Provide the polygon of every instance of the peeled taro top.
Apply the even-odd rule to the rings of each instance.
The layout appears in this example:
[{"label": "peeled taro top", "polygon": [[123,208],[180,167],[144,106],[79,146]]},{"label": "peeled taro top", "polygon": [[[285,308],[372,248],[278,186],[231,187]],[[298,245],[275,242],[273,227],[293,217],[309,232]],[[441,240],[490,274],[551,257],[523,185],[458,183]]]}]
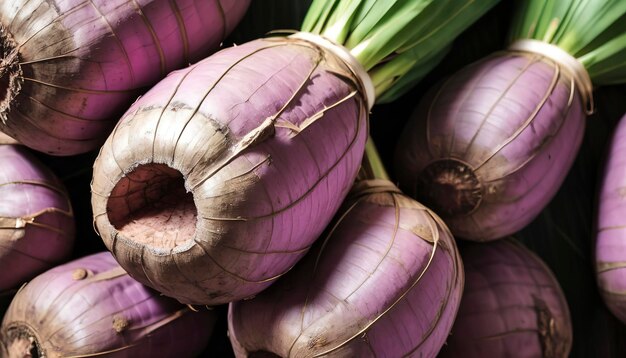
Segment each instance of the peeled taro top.
[{"label": "peeled taro top", "polygon": [[363,93],[346,64],[308,41],[281,37],[254,41],[221,51],[187,69],[174,72],[143,96],[129,109],[103,147],[94,165],[92,204],[96,226],[108,248],[124,268],[137,280],[185,303],[198,304],[218,304],[249,297],[259,292],[291,268],[323,231],[349,190],[360,164],[367,135],[367,110]]}]

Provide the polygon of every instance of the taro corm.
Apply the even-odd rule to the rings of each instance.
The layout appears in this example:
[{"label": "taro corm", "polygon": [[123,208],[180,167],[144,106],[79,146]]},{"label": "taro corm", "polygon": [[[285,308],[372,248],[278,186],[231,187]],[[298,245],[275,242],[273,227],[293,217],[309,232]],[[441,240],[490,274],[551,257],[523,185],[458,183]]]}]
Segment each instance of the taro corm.
[{"label": "taro corm", "polygon": [[609,148],[608,155],[604,170],[598,200],[597,221],[595,249],[595,260],[597,279],[601,294],[606,304],[613,314],[626,324],[626,218],[624,214],[626,210],[626,115],[620,121],[615,131]]},{"label": "taro corm", "polygon": [[132,277],[184,303],[213,305],[251,297],[274,282],[300,259],[330,221],[354,181],[362,157],[367,136],[369,108],[377,101],[392,100],[433,66],[455,36],[494,5],[496,1],[346,1],[314,0],[302,27],[303,32],[251,41],[222,51],[186,69],[172,73],[132,105],[110,135],[95,162],[92,189],[92,202],[95,224],[107,247]]},{"label": "taro corm", "polygon": [[249,4],[249,0],[44,0],[0,0],[0,129],[33,149],[55,155],[71,155],[96,149],[103,143],[123,111],[144,91],[172,70],[183,67],[207,55],[216,48],[242,17]]},{"label": "taro corm", "polygon": [[466,274],[466,282],[458,314],[450,335],[439,357],[444,358],[468,358],[501,357],[532,358],[536,357],[553,358],[561,358],[568,357],[572,343],[572,329],[568,305],[557,281],[548,267],[532,252],[513,239],[507,239],[483,244],[473,243],[462,246],[461,252]]},{"label": "taro corm", "polygon": [[19,291],[11,303],[0,328],[0,356],[14,358],[37,357],[45,358],[72,357],[193,357],[198,355],[207,344],[215,321],[213,313],[204,309],[196,312],[172,299],[163,296],[129,277],[108,252],[102,252],[73,261],[50,270],[35,278]]},{"label": "taro corm", "polygon": [[75,232],[74,216],[69,198],[61,181],[47,168],[31,154],[27,148],[0,133],[0,296],[10,290],[14,290],[38,274],[68,259],[72,251]]},{"label": "taro corm", "polygon": [[512,234],[531,222],[552,198],[563,181],[581,145],[586,115],[593,109],[592,86],[626,82],[626,1],[532,0],[521,2],[511,30],[511,43],[506,51],[496,53],[464,68],[431,90],[422,101],[407,125],[399,141],[395,158],[397,176],[403,189],[442,216],[455,236],[471,240],[492,240]]},{"label": "taro corm", "polygon": [[230,303],[229,311],[229,335],[237,357],[254,357],[269,353],[282,357],[312,357],[325,356],[348,357],[434,357],[447,339],[460,303],[464,279],[464,274],[460,257],[452,235],[440,218],[430,210],[402,193],[389,181],[371,141],[367,146],[364,175],[360,175],[350,194],[328,229],[324,240],[318,243],[296,267],[276,283],[252,299]]}]

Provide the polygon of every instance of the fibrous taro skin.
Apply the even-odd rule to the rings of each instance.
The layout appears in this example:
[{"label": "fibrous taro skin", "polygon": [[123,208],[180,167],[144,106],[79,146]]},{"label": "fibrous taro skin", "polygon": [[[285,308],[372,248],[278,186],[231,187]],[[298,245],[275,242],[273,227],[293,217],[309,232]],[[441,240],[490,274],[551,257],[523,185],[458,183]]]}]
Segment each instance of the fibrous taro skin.
[{"label": "fibrous taro skin", "polygon": [[443,222],[430,210],[402,193],[387,180],[360,181],[331,225],[325,239],[292,270],[275,284],[252,299],[230,303],[229,311],[229,335],[237,357],[260,357],[268,353],[282,357],[435,357],[447,339],[460,303],[464,279],[463,267],[453,237]]},{"label": "fibrous taro skin", "polygon": [[0,292],[11,289],[15,289],[38,274],[68,259],[72,251],[75,235],[75,225],[73,212],[69,197],[61,181],[23,146],[19,145],[0,144]]},{"label": "fibrous taro skin", "polygon": [[73,261],[50,270],[35,278],[18,292],[5,315],[0,330],[0,338],[10,357],[44,357],[48,358],[104,356],[110,357],[196,357],[208,343],[215,319],[213,313],[204,309],[199,312],[192,312],[189,308],[142,285],[127,275],[108,252],[102,252]]},{"label": "fibrous taro skin", "polygon": [[95,162],[92,186],[92,202],[95,224],[106,245],[123,267],[136,279],[184,303],[214,305],[249,297],[261,291],[290,269],[320,235],[347,194],[359,168],[367,135],[367,109],[360,87],[348,68],[334,56],[303,40],[281,37],[257,40],[222,51],[184,70],[174,72],[137,101],[128,111],[107,140]]},{"label": "fibrous taro skin", "polygon": [[461,255],[465,268],[466,280],[463,295],[457,317],[447,342],[440,354],[441,358],[464,357],[472,358],[493,357],[510,357],[529,358],[533,357],[556,358],[568,357],[572,343],[572,329],[568,305],[559,284],[546,264],[532,252],[511,238],[482,244],[467,244],[461,248]]},{"label": "fibrous taro skin", "polygon": [[488,241],[504,237],[518,231],[532,221],[554,196],[574,161],[583,137],[586,117],[579,95],[571,76],[556,63],[539,55],[507,52],[494,55],[464,68],[435,88],[424,98],[404,129],[398,144],[395,159],[396,172],[403,190],[441,215],[456,237],[477,241]]},{"label": "fibrous taro skin", "polygon": [[0,129],[33,149],[55,155],[72,155],[97,149],[105,140],[121,114],[139,95],[169,72],[199,60],[215,50],[242,17],[250,0],[40,0],[18,1],[0,1]]},{"label": "fibrous taro skin", "polygon": [[626,205],[626,116],[620,120],[613,135],[603,173],[598,199],[597,223],[595,249],[595,260],[597,280],[601,294],[606,304],[613,314],[626,324],[626,281],[625,277],[626,261],[626,220],[624,216]]}]

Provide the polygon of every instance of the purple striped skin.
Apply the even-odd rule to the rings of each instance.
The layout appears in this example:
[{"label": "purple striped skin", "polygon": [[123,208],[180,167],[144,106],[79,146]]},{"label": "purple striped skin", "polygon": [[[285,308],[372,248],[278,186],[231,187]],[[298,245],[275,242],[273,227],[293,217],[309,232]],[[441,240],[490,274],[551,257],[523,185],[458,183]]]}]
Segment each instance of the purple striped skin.
[{"label": "purple striped skin", "polygon": [[16,295],[3,320],[0,335],[9,352],[17,350],[22,342],[12,339],[19,331],[36,338],[39,356],[52,357],[66,357],[111,351],[106,357],[186,357],[197,356],[208,343],[214,322],[214,315],[209,311],[194,312],[174,300],[162,296],[132,279],[123,271],[107,251],[73,261],[50,270],[34,279]]},{"label": "purple striped skin", "polygon": [[[72,155],[93,150],[99,147],[109,134],[119,116],[139,95],[169,72],[199,60],[215,50],[243,16],[250,0],[36,0],[0,2],[0,25],[7,33],[0,35],[0,53],[4,61],[0,75],[0,129],[33,149],[55,155]],[[9,55],[12,49],[20,47],[16,58]]]},{"label": "purple striped skin", "polygon": [[572,330],[568,305],[558,283],[550,270],[536,255],[514,240],[507,239],[483,244],[469,244],[461,249],[461,256],[465,267],[466,281],[459,311],[450,336],[439,357],[443,358],[462,357],[472,358],[501,357],[532,358],[536,357],[553,358],[568,357],[572,343]]},{"label": "purple striped skin", "polygon": [[462,264],[452,236],[442,221],[430,210],[401,193],[387,181],[379,181],[365,191],[348,201],[337,216],[338,220],[331,225],[324,245],[309,254],[287,275],[274,285],[250,300],[232,302],[229,308],[229,335],[237,357],[255,356],[261,352],[270,352],[282,357],[311,357],[315,356],[350,357],[434,357],[443,345],[451,328],[460,303],[464,279]]},{"label": "purple striped skin", "polygon": [[38,274],[68,259],[73,247],[75,232],[75,224],[71,204],[63,185],[53,173],[36,159],[25,147],[18,145],[0,145],[0,161],[2,167],[0,176],[0,292],[16,288]]},{"label": "purple striped skin", "polygon": [[[584,133],[585,116],[577,90],[573,88],[570,77],[551,61],[536,55],[507,53],[500,53],[466,67],[429,93],[423,100],[405,128],[396,150],[396,172],[404,191],[418,199],[441,215],[456,237],[476,241],[488,241],[504,237],[518,231],[532,221],[554,196],[574,161]],[[437,172],[434,168],[451,159],[453,164],[445,170],[453,170],[454,174]]]},{"label": "purple striped skin", "polygon": [[185,303],[215,305],[253,296],[268,286],[293,266],[322,232],[347,194],[359,168],[367,135],[367,109],[356,84],[346,79],[348,69],[327,54],[325,59],[319,49],[301,40],[272,38],[251,42],[221,51],[189,68],[172,73],[131,107],[102,148],[95,162],[92,186],[92,204],[96,226],[107,247],[126,270],[137,280]]},{"label": "purple striped skin", "polygon": [[598,200],[597,223],[595,249],[595,259],[597,280],[601,294],[606,304],[613,314],[626,324],[626,227],[623,213],[626,211],[626,200],[625,196],[626,180],[626,115],[620,121],[614,132],[605,166]]}]

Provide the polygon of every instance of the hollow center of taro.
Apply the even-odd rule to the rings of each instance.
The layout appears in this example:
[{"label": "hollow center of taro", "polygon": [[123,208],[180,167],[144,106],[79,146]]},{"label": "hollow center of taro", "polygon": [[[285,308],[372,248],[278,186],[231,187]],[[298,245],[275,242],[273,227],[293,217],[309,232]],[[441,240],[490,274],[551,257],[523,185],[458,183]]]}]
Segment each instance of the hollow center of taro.
[{"label": "hollow center of taro", "polygon": [[184,186],[184,180],[180,172],[165,165],[152,163],[139,166],[120,180],[115,186],[107,202],[107,214],[111,223],[120,233],[124,238],[157,248],[172,249],[186,242],[194,236],[197,216],[197,212],[192,193],[187,192]]},{"label": "hollow center of taro", "polygon": [[442,159],[434,162],[428,165],[421,173],[418,178],[416,185],[417,198],[441,216],[448,216],[468,214],[474,210],[479,206],[483,196],[482,185],[472,168],[460,161],[452,159]]}]

